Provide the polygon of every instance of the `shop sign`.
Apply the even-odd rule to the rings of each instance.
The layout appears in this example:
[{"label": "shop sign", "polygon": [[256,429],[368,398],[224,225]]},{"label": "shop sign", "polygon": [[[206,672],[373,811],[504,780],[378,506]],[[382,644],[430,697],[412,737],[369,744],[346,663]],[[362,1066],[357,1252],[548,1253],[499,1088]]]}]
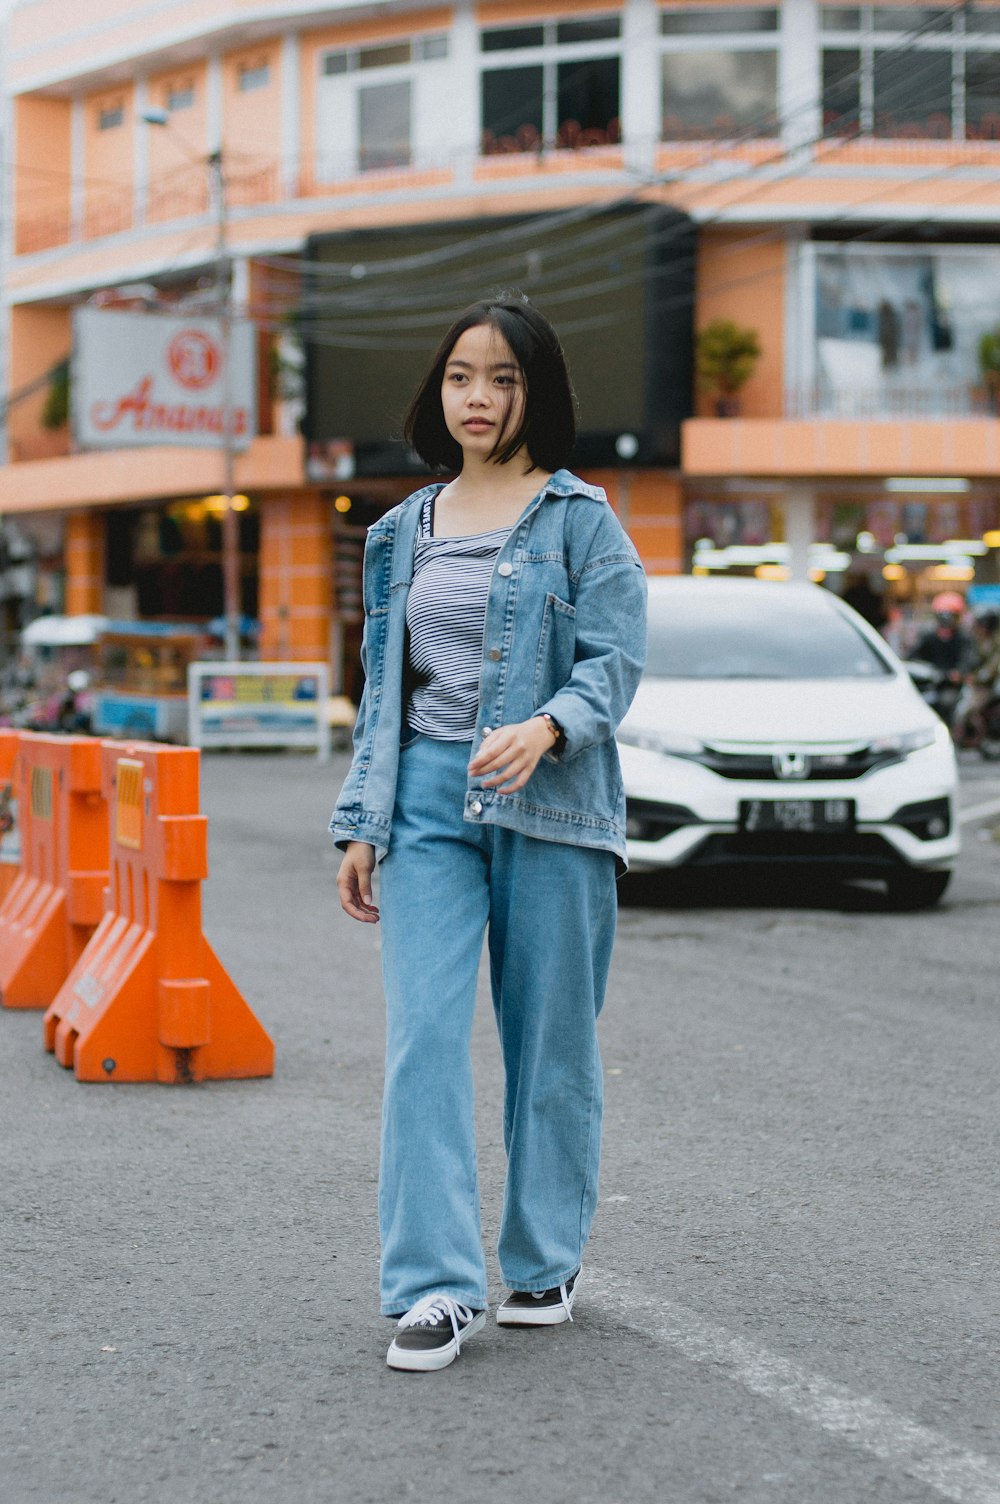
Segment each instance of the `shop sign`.
[{"label": "shop sign", "polygon": [[324,762],[330,755],[330,730],[328,718],[329,670],[325,663],[241,663],[201,661],[188,665],[189,743],[201,747],[276,746],[313,746]]},{"label": "shop sign", "polygon": [[219,321],[85,307],[74,310],[71,413],[77,443],[84,448],[124,448],[149,445],[223,446],[229,427],[233,449],[246,450],[256,428],[256,358],[254,325],[248,321],[234,321],[230,333],[227,377],[226,343]]}]

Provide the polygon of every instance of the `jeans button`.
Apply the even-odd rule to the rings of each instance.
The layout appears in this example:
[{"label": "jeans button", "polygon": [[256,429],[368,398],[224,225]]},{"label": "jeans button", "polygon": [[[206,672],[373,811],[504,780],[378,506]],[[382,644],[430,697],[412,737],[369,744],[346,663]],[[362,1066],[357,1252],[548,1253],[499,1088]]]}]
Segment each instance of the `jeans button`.
[{"label": "jeans button", "polygon": [[490,735],[493,729],[488,725],[484,725],[482,729],[482,734],[484,737]]},{"label": "jeans button", "polygon": [[481,801],[477,799],[472,802],[470,807],[472,812],[477,815],[481,814],[483,809],[483,805]]},{"label": "jeans button", "polygon": [[503,577],[507,577],[511,575],[513,571],[513,567],[511,563],[505,561],[498,566],[497,574]]},{"label": "jeans button", "polygon": [[487,657],[492,662],[499,662],[502,655],[500,649],[496,648],[491,648],[488,652]]}]

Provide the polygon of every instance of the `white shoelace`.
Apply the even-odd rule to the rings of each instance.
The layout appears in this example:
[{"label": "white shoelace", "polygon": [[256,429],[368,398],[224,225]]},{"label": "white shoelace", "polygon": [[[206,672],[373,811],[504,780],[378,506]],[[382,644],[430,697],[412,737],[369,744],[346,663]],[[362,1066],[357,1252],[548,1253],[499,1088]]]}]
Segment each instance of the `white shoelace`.
[{"label": "white shoelace", "polygon": [[400,1329],[421,1325],[434,1325],[446,1319],[450,1319],[455,1340],[460,1341],[463,1328],[473,1320],[474,1313],[470,1308],[446,1294],[431,1294],[421,1299],[399,1319],[398,1325]]},{"label": "white shoelace", "polygon": [[559,1288],[562,1304],[566,1313],[567,1318],[571,1323],[573,1321],[572,1310],[566,1284],[562,1283]]}]

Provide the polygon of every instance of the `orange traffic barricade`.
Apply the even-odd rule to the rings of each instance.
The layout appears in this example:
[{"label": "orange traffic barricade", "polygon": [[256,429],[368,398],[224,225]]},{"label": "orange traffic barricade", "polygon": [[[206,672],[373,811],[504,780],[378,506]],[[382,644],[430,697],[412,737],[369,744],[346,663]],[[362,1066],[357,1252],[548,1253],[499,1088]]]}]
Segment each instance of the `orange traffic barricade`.
[{"label": "orange traffic barricade", "polygon": [[202,931],[201,882],[207,875],[207,818],[199,812],[200,751],[192,748],[104,742],[102,746],[102,787],[110,815],[110,877],[103,919],[44,1017],[44,1045],[81,1080],[180,1083],[214,1079],[269,1076],[273,1073],[274,1045],[209,945]]},{"label": "orange traffic barricade", "polygon": [[4,728],[0,730],[0,905],[18,876],[20,865],[20,833],[17,820],[17,799],[14,784],[14,771],[20,736],[16,730]]},{"label": "orange traffic barricade", "polygon": [[20,869],[0,908],[0,1000],[6,1008],[47,1008],[102,918],[108,873],[108,817],[102,789],[101,744],[90,738],[25,733],[19,733],[14,778],[20,839]]}]

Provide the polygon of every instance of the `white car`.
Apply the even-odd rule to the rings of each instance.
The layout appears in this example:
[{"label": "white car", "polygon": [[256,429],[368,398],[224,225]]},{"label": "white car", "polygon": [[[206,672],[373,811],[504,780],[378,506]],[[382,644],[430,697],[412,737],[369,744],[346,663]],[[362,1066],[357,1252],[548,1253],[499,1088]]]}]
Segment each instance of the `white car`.
[{"label": "white car", "polygon": [[904,666],[874,629],[830,592],[814,585],[744,579],[670,577],[650,580],[648,654],[644,677],[618,736],[626,794],[629,861],[634,872],[662,868],[800,864],[884,882],[895,907],[929,907],[944,894],[960,846],[956,816],[957,766],[949,731],[921,697]]}]

